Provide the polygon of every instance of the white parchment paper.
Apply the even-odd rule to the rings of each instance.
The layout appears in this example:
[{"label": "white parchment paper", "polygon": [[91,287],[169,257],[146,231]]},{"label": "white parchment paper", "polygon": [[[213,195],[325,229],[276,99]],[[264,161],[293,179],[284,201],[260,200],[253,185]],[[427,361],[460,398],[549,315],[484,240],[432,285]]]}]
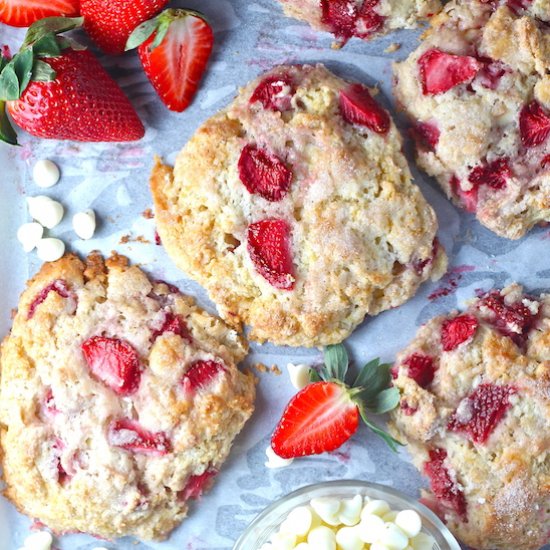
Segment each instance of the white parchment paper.
[{"label": "white parchment paper", "polygon": [[[323,62],[339,76],[379,85],[385,106],[391,106],[391,62],[405,57],[415,47],[418,32],[402,31],[369,44],[355,39],[342,51],[330,50],[331,36],[316,33],[298,22],[284,18],[276,0],[187,0],[172,2],[171,6],[189,7],[206,13],[215,30],[216,44],[211,66],[193,106],[182,114],[169,113],[154,94],[133,53],[118,57],[100,56],[103,63],[129,95],[148,129],[142,142],[129,144],[84,144],[36,140],[20,131],[21,148],[0,147],[0,232],[3,248],[0,258],[0,332],[3,336],[10,328],[10,313],[26,280],[40,265],[34,254],[24,255],[15,238],[17,227],[28,219],[24,197],[44,193],[32,183],[30,169],[37,158],[52,158],[62,168],[62,181],[46,193],[64,204],[66,211],[64,222],[49,233],[64,240],[71,250],[84,254],[96,248],[107,254],[114,249],[141,264],[154,276],[178,285],[183,291],[196,297],[201,305],[215,312],[201,287],[176,269],[161,247],[154,244],[154,221],[141,215],[152,203],[148,188],[148,176],[155,153],[172,163],[178,151],[203,121],[229,102],[240,86],[275,64],[286,62]],[[273,500],[303,485],[330,479],[356,478],[385,483],[414,496],[425,482],[408,461],[405,450],[395,456],[379,439],[362,429],[336,453],[295,461],[290,467],[279,470],[265,469],[265,451],[273,428],[293,390],[284,369],[288,362],[310,362],[320,357],[318,351],[253,345],[249,361],[280,365],[283,375],[261,374],[255,414],[234,444],[233,450],[212,491],[191,507],[189,518],[163,543],[140,543],[130,539],[108,542],[81,535],[68,535],[55,542],[59,549],[91,549],[100,545],[111,549],[228,550],[251,519]],[[415,298],[403,306],[365,321],[347,343],[358,363],[377,356],[388,361],[413,337],[417,326],[436,314],[459,307],[479,289],[488,289],[518,280],[532,292],[550,288],[550,229],[539,228],[517,243],[498,238],[482,227],[470,215],[457,211],[428,177],[418,172],[409,154],[417,183],[439,216],[441,240],[451,258],[450,271],[441,282],[423,285]],[[29,533],[30,520],[18,514],[9,503],[0,498],[0,550],[16,550]],[[78,241],[71,228],[72,214],[90,207],[96,211],[100,225],[92,241]],[[22,40],[23,32],[0,25],[0,43],[8,43],[15,51]],[[383,52],[393,41],[403,46],[391,55]],[[131,235],[129,243],[119,244],[124,235]],[[133,241],[141,235],[151,243]],[[392,109],[400,124],[404,123]]]}]

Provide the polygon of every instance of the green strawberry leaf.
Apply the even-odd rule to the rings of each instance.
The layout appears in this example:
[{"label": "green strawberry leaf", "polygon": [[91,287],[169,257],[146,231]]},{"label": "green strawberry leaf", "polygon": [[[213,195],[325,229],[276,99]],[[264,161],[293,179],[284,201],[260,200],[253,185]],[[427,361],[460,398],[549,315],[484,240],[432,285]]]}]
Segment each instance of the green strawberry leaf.
[{"label": "green strawberry leaf", "polygon": [[56,76],[55,70],[47,63],[43,61],[39,60],[35,60],[33,67],[32,74],[32,80],[35,81],[46,82],[55,80]]},{"label": "green strawberry leaf", "polygon": [[329,378],[333,378],[341,381],[345,381],[345,377],[348,369],[349,363],[348,353],[342,344],[338,344],[336,345],[329,345],[324,348],[324,361]]},{"label": "green strawberry leaf", "polygon": [[32,48],[25,48],[16,55],[12,61],[14,65],[14,69],[19,83],[19,92],[18,97],[20,97],[25,90],[31,79],[33,67],[33,53]]},{"label": "green strawberry leaf", "polygon": [[137,27],[134,30],[130,35],[127,41],[125,48],[126,51],[133,49],[137,47],[147,40],[157,29],[158,25],[158,18],[153,18],[141,24]]},{"label": "green strawberry leaf", "polygon": [[13,60],[5,66],[0,74],[0,101],[7,101],[19,99],[20,91],[19,81],[15,70],[15,66]]},{"label": "green strawberry leaf", "polygon": [[355,381],[353,385],[354,387],[365,386],[369,386],[372,382],[377,377],[377,373],[378,367],[380,363],[380,359],[376,358],[367,363],[360,372]]},{"label": "green strawberry leaf", "polygon": [[363,378],[365,384],[356,387],[360,390],[360,398],[364,401],[370,403],[382,391],[389,387],[391,380],[391,375],[390,373],[391,365],[387,364],[380,364],[375,367],[370,367],[371,373]]},{"label": "green strawberry leaf", "polygon": [[31,25],[26,34],[22,47],[28,46],[40,41],[45,36],[51,33],[55,35],[83,26],[84,18],[82,17],[71,18],[65,17],[49,17],[37,21]]},{"label": "green strawberry leaf", "polygon": [[376,395],[367,406],[370,412],[377,415],[384,414],[396,408],[400,400],[400,394],[398,389],[394,387],[384,390]]},{"label": "green strawberry leaf", "polygon": [[312,368],[310,368],[309,373],[309,379],[311,383],[323,381],[323,379],[317,371],[316,369]]},{"label": "green strawberry leaf", "polygon": [[14,130],[9,120],[7,115],[4,101],[0,101],[0,140],[12,145],[18,145],[17,139],[17,135]]},{"label": "green strawberry leaf", "polygon": [[53,33],[48,33],[38,40],[33,44],[32,49],[35,55],[39,57],[57,57],[61,54],[61,50],[60,46],[56,37]]},{"label": "green strawberry leaf", "polygon": [[394,438],[389,434],[377,426],[369,420],[363,407],[359,406],[359,410],[363,421],[370,430],[383,439],[393,452],[397,452],[398,446],[403,446],[405,445]]}]

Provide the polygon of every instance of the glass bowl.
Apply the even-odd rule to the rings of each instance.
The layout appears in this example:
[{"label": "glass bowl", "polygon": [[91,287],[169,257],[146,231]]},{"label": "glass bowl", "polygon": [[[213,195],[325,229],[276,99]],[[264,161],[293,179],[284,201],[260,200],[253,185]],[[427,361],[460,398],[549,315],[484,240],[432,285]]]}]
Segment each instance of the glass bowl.
[{"label": "glass bowl", "polygon": [[378,484],[356,480],[342,480],[325,482],[304,487],[289,494],[269,506],[254,519],[234,545],[233,550],[258,550],[278,529],[291,510],[298,506],[305,505],[313,498],[325,497],[350,498],[358,494],[387,501],[392,509],[398,511],[406,509],[414,509],[422,518],[422,532],[432,536],[436,540],[432,550],[461,550],[460,546],[449,530],[434,513],[414,499],[389,487]]}]

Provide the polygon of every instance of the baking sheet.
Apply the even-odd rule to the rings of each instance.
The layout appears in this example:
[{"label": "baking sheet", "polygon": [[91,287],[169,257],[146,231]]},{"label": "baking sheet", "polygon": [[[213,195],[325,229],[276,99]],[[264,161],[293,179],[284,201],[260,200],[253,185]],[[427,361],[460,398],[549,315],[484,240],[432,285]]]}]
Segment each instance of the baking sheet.
[{"label": "baking sheet", "polygon": [[[70,249],[83,255],[96,248],[107,254],[115,248],[155,276],[175,284],[209,310],[215,311],[201,287],[188,279],[174,267],[162,248],[154,244],[154,221],[142,215],[152,204],[147,181],[154,153],[171,162],[199,124],[230,101],[238,87],[279,62],[323,62],[338,75],[380,86],[385,106],[391,106],[391,61],[406,57],[416,43],[418,32],[402,31],[369,44],[354,39],[341,51],[330,50],[331,36],[317,33],[299,22],[284,18],[276,0],[186,0],[169,4],[200,10],[208,16],[215,30],[216,44],[212,63],[194,105],[183,114],[170,113],[161,104],[140,69],[136,56],[130,53],[118,58],[101,56],[101,60],[131,98],[147,128],[147,135],[138,144],[84,144],[34,140],[20,131],[21,148],[0,145],[0,231],[4,247],[0,259],[0,334],[9,330],[10,313],[27,278],[41,265],[34,254],[24,255],[15,238],[17,226],[28,220],[25,197],[44,193],[32,183],[30,169],[36,159],[51,158],[59,164],[63,173],[61,182],[45,193],[62,202],[67,210],[64,222],[49,233],[64,240]],[[190,508],[190,517],[163,543],[138,543],[130,538],[110,543],[82,535],[64,536],[56,542],[58,549],[91,549],[99,545],[111,549],[228,550],[251,519],[273,500],[303,485],[330,479],[356,478],[385,483],[416,497],[424,481],[408,461],[405,450],[395,456],[381,440],[361,428],[354,438],[333,454],[298,460],[285,469],[273,470],[265,469],[265,452],[273,426],[293,391],[285,369],[287,362],[311,362],[321,357],[318,351],[253,345],[249,363],[278,364],[284,374],[261,373],[255,415],[235,442],[233,450],[212,491]],[[501,240],[479,225],[471,215],[460,212],[448,202],[434,182],[416,170],[409,153],[416,181],[437,213],[440,221],[440,239],[450,255],[450,271],[442,281],[424,285],[413,300],[401,307],[367,320],[348,341],[350,351],[359,363],[378,356],[388,362],[413,337],[417,326],[435,315],[459,307],[478,290],[520,281],[532,292],[550,288],[550,229],[538,228],[519,242]],[[16,513],[13,507],[0,498],[0,550],[16,550],[29,533],[30,520]],[[78,241],[71,228],[72,214],[90,207],[95,210],[100,224],[93,240]],[[23,32],[0,25],[0,43],[8,43],[16,51]],[[392,42],[403,45],[392,55],[383,52]],[[124,236],[131,237],[127,243],[119,244]]]}]

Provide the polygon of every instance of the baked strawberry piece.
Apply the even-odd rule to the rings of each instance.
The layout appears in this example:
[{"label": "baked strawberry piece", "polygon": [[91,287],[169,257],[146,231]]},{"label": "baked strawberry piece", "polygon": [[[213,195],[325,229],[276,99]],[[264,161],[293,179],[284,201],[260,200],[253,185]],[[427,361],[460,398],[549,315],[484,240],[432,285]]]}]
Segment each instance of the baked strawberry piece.
[{"label": "baked strawberry piece", "polygon": [[412,121],[419,165],[430,175],[434,176],[447,194],[458,206],[474,214],[482,224],[501,236],[513,239],[520,238],[536,225],[550,221],[550,172],[547,160],[550,154],[550,104],[547,79],[550,62],[544,51],[531,45],[550,41],[548,4],[540,1],[500,1],[472,2],[453,0],[447,4],[421,45],[405,62],[395,64],[395,96]]},{"label": "baked strawberry piece", "polygon": [[412,181],[398,132],[376,89],[340,79],[322,66],[278,66],[249,83],[229,106],[206,122],[182,150],[173,169],[159,163],[154,168],[151,180],[157,226],[164,247],[179,267],[203,285],[228,323],[249,325],[251,339],[286,345],[318,346],[342,341],[366,317],[400,304],[412,296],[423,281],[440,276],[445,269],[446,256],[436,237],[437,226],[434,213]]},{"label": "baked strawberry piece", "polygon": [[458,538],[470,546],[482,550],[511,550],[517,548],[536,550],[547,541],[550,518],[547,513],[539,514],[550,500],[550,489],[546,482],[546,466],[548,462],[550,409],[548,399],[550,389],[548,339],[550,335],[550,295],[531,296],[515,283],[501,291],[493,290],[474,299],[466,312],[437,317],[422,326],[409,346],[399,354],[393,369],[393,385],[400,390],[400,406],[391,413],[391,433],[407,443],[415,464],[429,479],[430,491],[424,495],[428,503],[442,518]]},{"label": "baked strawberry piece", "polygon": [[435,14],[440,10],[441,4],[439,0],[280,0],[286,15],[299,19],[308,23],[316,29],[332,33],[336,40],[336,44],[341,46],[354,37],[365,40],[369,40],[401,28],[414,28],[419,20],[427,18]]},{"label": "baked strawberry piece", "polygon": [[[57,532],[86,532],[105,539],[126,536],[162,540],[187,515],[188,499],[196,499],[211,486],[229,452],[233,440],[253,411],[254,389],[253,377],[242,374],[236,366],[246,355],[246,346],[237,332],[194,305],[194,301],[169,284],[151,280],[137,267],[131,267],[125,258],[115,255],[105,261],[94,253],[83,262],[71,254],[44,265],[23,293],[11,332],[1,348],[0,420],[4,428],[0,435],[6,496],[22,511]],[[45,494],[36,499],[37,479]]]}]

